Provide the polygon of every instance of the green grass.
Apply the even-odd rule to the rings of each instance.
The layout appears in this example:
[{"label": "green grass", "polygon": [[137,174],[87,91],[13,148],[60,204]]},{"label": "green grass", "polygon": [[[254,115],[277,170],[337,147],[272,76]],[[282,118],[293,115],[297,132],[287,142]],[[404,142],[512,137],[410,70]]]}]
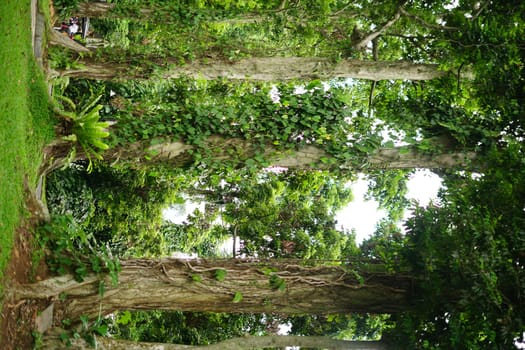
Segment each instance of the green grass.
[{"label": "green grass", "polygon": [[26,176],[30,185],[36,184],[37,171],[42,155],[42,146],[53,138],[53,117],[48,104],[47,87],[42,73],[36,65],[32,51],[30,0],[5,0],[0,7],[0,170],[0,281],[2,281],[5,268],[8,264],[14,240],[15,230],[24,214],[24,194],[23,183]]}]

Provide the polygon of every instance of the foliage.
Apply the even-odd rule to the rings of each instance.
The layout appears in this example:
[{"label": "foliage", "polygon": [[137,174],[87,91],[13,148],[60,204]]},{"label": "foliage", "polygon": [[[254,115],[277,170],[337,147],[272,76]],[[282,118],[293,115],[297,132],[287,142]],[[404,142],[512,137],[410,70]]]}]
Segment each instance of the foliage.
[{"label": "foliage", "polygon": [[322,172],[277,173],[268,173],[261,176],[252,183],[239,188],[240,195],[225,206],[224,221],[230,225],[229,231],[240,238],[243,246],[241,252],[250,256],[287,257],[294,257],[324,259],[338,259],[350,239],[343,233],[336,230],[334,216],[339,209],[352,199],[350,189],[344,187],[345,178],[338,178]]},{"label": "foliage", "polygon": [[102,164],[95,166],[91,173],[87,172],[85,164],[79,163],[61,171],[55,171],[48,179],[47,195],[50,212],[56,214],[71,214],[76,222],[85,232],[94,237],[99,241],[110,246],[113,253],[119,256],[149,256],[169,253],[169,246],[159,231],[162,220],[162,211],[175,197],[178,184],[183,177],[160,169],[147,169],[143,170],[120,167],[112,167]]},{"label": "foliage", "polygon": [[92,26],[93,30],[103,37],[108,42],[110,47],[113,49],[115,48],[128,49],[130,45],[130,41],[128,37],[130,21],[126,19],[115,19],[111,20],[105,19],[94,19],[90,21],[90,26]]},{"label": "foliage", "polygon": [[404,260],[401,251],[405,247],[406,239],[401,230],[396,223],[387,219],[383,219],[376,226],[376,230],[373,235],[362,242],[360,246],[360,255],[372,262],[379,263],[386,267],[389,271],[396,272],[401,272],[405,267],[403,263]]},{"label": "foliage", "polygon": [[394,333],[399,335],[398,340],[403,343],[418,344],[416,348],[501,349],[514,349],[514,339],[522,337],[524,322],[522,309],[523,299],[520,292],[525,286],[523,254],[524,249],[523,230],[525,219],[523,208],[525,197],[523,190],[523,150],[521,144],[512,144],[503,150],[494,150],[491,154],[491,165],[483,175],[466,173],[462,178],[447,178],[446,183],[447,189],[442,193],[440,203],[424,208],[416,208],[414,216],[407,224],[407,243],[403,249],[405,257],[421,280],[420,293],[426,297],[416,312],[403,314]]},{"label": "foliage", "polygon": [[[412,144],[417,140],[421,140],[417,144],[419,149],[428,153],[435,153],[441,151],[464,149],[487,149],[497,140],[498,132],[501,128],[498,124],[498,120],[491,115],[482,115],[472,95],[472,89],[458,90],[456,83],[451,77],[430,81],[421,86],[407,85],[403,83],[389,83],[376,98],[376,106],[377,117],[384,121],[390,130],[400,132],[396,134],[391,132],[389,136],[395,140]],[[451,93],[443,94],[444,90]]]},{"label": "foliage", "polygon": [[58,10],[59,18],[67,18],[74,14],[74,11],[77,9],[78,5],[81,1],[82,0],[53,0],[53,7]]},{"label": "foliage", "polygon": [[[157,240],[143,237],[131,226],[148,216],[135,215],[139,204],[125,212],[123,207],[138,189],[135,170],[105,169],[90,180],[91,193],[102,202],[92,219],[95,229],[108,232],[111,239],[124,232],[133,244],[182,246],[186,251],[208,252],[217,238],[229,234],[244,239],[244,253],[267,257],[285,256],[331,258],[344,254],[379,263],[390,271],[409,273],[419,278],[410,296],[416,307],[391,319],[391,337],[400,348],[439,348],[470,349],[514,348],[514,339],[523,335],[523,227],[523,131],[524,3],[463,1],[454,7],[442,2],[424,1],[386,1],[379,6],[373,2],[312,1],[290,2],[276,12],[277,2],[237,1],[150,2],[155,23],[132,22],[127,19],[105,21],[105,36],[114,46],[97,51],[90,59],[102,62],[117,61],[150,73],[197,59],[208,62],[254,56],[321,56],[335,59],[375,57],[373,47],[355,50],[352,35],[360,29],[366,35],[380,28],[402,10],[402,16],[375,40],[376,59],[439,63],[443,70],[457,72],[429,82],[378,82],[370,92],[368,82],[334,82],[329,91],[322,82],[261,84],[185,80],[109,83],[101,102],[101,118],[118,120],[110,143],[122,146],[134,142],[148,146],[179,139],[195,147],[187,170],[191,178],[183,187],[187,191],[202,189],[209,204],[206,212],[197,212],[183,225],[165,225]],[[395,225],[406,206],[406,172],[377,172],[369,176],[373,180],[369,194],[391,211],[389,219],[380,223],[374,236],[364,242],[358,253],[351,236],[334,230],[333,212],[350,200],[343,184],[348,178],[320,172],[272,174],[255,172],[266,166],[269,144],[278,152],[292,151],[307,145],[317,145],[338,161],[362,166],[362,159],[381,147],[393,147],[396,141],[416,146],[428,156],[439,152],[476,151],[481,162],[479,173],[444,171],[446,187],[438,201],[424,208],[416,206],[403,235]],[[183,315],[123,313],[117,319],[116,334],[163,336],[184,333],[187,343],[201,343],[199,337],[209,336],[207,327],[169,329],[164,322],[183,324]],[[383,318],[329,316],[297,320],[296,332],[338,332],[341,328],[357,330],[337,335],[375,337],[386,327]],[[205,141],[211,134],[250,141],[254,149],[239,147],[228,154],[235,162],[216,161]],[[115,13],[127,18],[142,13],[137,2],[123,1]],[[65,92],[81,97],[98,83],[78,81]],[[157,174],[147,181],[145,199],[150,200],[149,188],[162,191]],[[269,283],[276,291],[287,289],[283,280],[269,272]],[[255,24],[235,22],[250,15],[260,16]],[[66,67],[73,63],[68,57],[57,55],[56,61]],[[211,223],[221,215],[226,224],[219,229]],[[239,159],[248,165],[248,172],[236,171]],[[215,316],[205,316],[223,324],[233,320]],[[232,295],[232,302],[240,302],[243,294]],[[201,277],[196,275],[187,283],[199,283]],[[157,220],[159,206],[154,207],[152,216]],[[390,141],[380,136],[389,132]],[[462,79],[472,73],[473,80]]]},{"label": "foliage", "polygon": [[73,163],[67,168],[60,171],[55,171],[48,175],[46,182],[46,200],[48,207],[53,214],[58,215],[69,215],[77,224],[87,226],[87,224],[93,216],[95,209],[94,205],[95,201],[92,190],[88,185],[85,179],[86,173],[85,169],[78,163]]},{"label": "foliage", "polygon": [[[108,320],[100,317],[91,323],[87,316],[80,316],[80,326],[70,330],[62,330],[59,335],[59,337],[63,344],[68,348],[72,346],[72,340],[81,338],[85,340],[90,347],[97,348],[97,336],[109,336],[109,327]],[[71,319],[62,320],[62,326],[69,327],[73,323]],[[39,348],[36,343],[34,348],[38,349]]]},{"label": "foliage", "polygon": [[381,170],[377,171],[370,171],[365,175],[369,182],[367,195],[365,197],[366,200],[374,199],[378,202],[379,208],[387,210],[389,218],[393,221],[397,221],[401,219],[404,213],[404,211],[410,204],[406,196],[408,191],[407,184],[409,172],[405,170]]},{"label": "foliage", "polygon": [[54,46],[50,46],[48,50],[48,54],[49,64],[51,68],[56,69],[72,69],[79,68],[80,64],[77,62],[77,58],[69,51],[64,50],[61,48]]},{"label": "foliage", "polygon": [[180,225],[166,223],[162,228],[167,241],[174,245],[174,250],[197,253],[201,256],[208,256],[227,236],[241,241],[241,248],[234,253],[263,257],[295,257],[325,259],[337,259],[355,243],[350,233],[337,231],[335,217],[337,211],[351,200],[351,191],[343,185],[348,178],[333,176],[326,172],[297,172],[275,173],[271,171],[255,174],[239,171],[228,174],[226,178],[216,175],[202,179],[194,185],[204,190],[187,188],[187,194],[193,203],[202,201],[206,203],[204,211],[196,210]]},{"label": "foliage", "polygon": [[138,341],[161,342],[194,345],[203,345],[212,344],[223,340],[248,334],[260,335],[265,333],[266,324],[264,315],[252,314],[201,313],[156,311],[146,312],[141,311],[133,312],[125,311],[117,313],[111,326],[111,333],[116,337]]},{"label": "foliage", "polygon": [[380,339],[382,332],[389,327],[388,315],[354,314],[350,315],[336,314],[325,315],[327,316],[311,315],[288,317],[282,321],[291,325],[290,334],[308,336],[330,336],[338,339],[357,340],[375,340]]},{"label": "foliage", "polygon": [[[118,274],[120,270],[120,265],[117,259],[112,256],[108,248],[97,243],[93,236],[87,234],[68,216],[53,216],[53,220],[50,223],[42,225],[37,232],[41,253],[49,252],[46,261],[51,270],[61,275],[68,273],[72,273],[77,281],[83,281],[86,276],[90,273],[103,274],[109,274],[113,284],[117,284]],[[101,280],[101,290],[103,290],[103,281]]]},{"label": "foliage", "polygon": [[[96,103],[100,100],[101,95],[91,97],[88,101],[82,108],[78,108],[70,99],[64,96],[55,95],[56,99],[66,103],[70,110],[66,111],[62,104],[55,103],[55,110],[61,117],[66,119],[66,123],[72,123],[66,129],[66,136],[63,137],[64,140],[79,144],[84,151],[88,160],[88,172],[92,170],[93,164],[92,159],[103,159],[101,153],[110,147],[101,140],[109,136],[108,128],[110,124],[99,120],[100,118],[99,112],[103,106]],[[77,153],[74,147],[71,152],[70,158],[73,159]]]},{"label": "foliage", "polygon": [[[109,101],[109,105],[117,105],[118,111],[110,108],[109,115],[117,120],[112,144],[126,145],[130,142],[140,142],[146,145],[154,145],[173,140],[181,140],[194,146],[190,152],[195,166],[204,169],[229,172],[234,170],[240,160],[245,160],[248,167],[255,170],[265,165],[272,152],[266,151],[269,145],[277,152],[296,149],[308,145],[314,145],[324,150],[338,160],[363,166],[362,157],[366,156],[380,146],[380,137],[375,129],[371,128],[373,121],[363,113],[361,102],[352,88],[334,84],[327,92],[321,81],[314,81],[305,86],[299,87],[293,84],[270,85],[266,84],[230,83],[223,81],[191,81],[179,79],[160,83],[129,83],[125,85],[111,85],[110,89],[116,92],[118,96]],[[219,151],[205,142],[213,135],[249,141],[249,147],[232,147],[228,155],[235,160],[222,159],[218,161],[211,155]],[[328,157],[321,159],[328,168],[335,160]]]},{"label": "foliage", "polygon": [[[340,16],[334,20],[329,18],[331,7],[336,10],[338,6],[324,1],[305,1],[280,9],[278,1],[217,2],[194,3],[173,1],[151,2],[146,6],[141,3],[126,1],[119,1],[107,16],[113,19],[92,20],[97,31],[108,39],[110,46],[115,47],[117,42],[122,42],[123,34],[127,34],[124,40],[129,40],[130,45],[121,46],[123,50],[100,49],[96,57],[105,60],[112,59],[121,62],[133,62],[138,55],[145,61],[162,66],[157,58],[169,56],[176,62],[183,62],[197,58],[219,57],[229,59],[251,56],[296,55],[300,56],[319,55],[320,51],[327,55],[337,57],[336,45],[341,49],[348,46],[348,41],[341,39],[345,34],[349,35],[348,30],[342,30],[343,27],[352,28],[353,17]],[[128,21],[128,19],[135,19],[129,26],[129,35],[119,26],[119,21]],[[322,31],[316,29],[320,27],[326,28]],[[121,33],[115,37],[112,33]]]},{"label": "foliage", "polygon": [[167,252],[176,252],[193,253],[203,257],[212,257],[221,253],[217,250],[229,233],[224,227],[212,224],[215,218],[217,218],[217,212],[213,212],[207,211],[204,213],[196,209],[182,224],[175,224],[168,221],[164,221],[159,229],[165,243]]}]

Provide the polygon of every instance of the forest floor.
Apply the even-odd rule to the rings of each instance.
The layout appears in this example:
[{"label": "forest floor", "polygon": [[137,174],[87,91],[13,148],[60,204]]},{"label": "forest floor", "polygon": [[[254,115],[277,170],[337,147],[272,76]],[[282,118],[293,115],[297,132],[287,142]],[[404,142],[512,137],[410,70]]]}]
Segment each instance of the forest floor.
[{"label": "forest floor", "polygon": [[[0,332],[0,349],[5,350],[18,350],[33,349],[35,340],[33,335],[38,336],[35,332],[38,328],[38,316],[49,306],[50,302],[46,300],[24,300],[18,301],[4,300],[1,317]],[[35,228],[39,223],[37,218],[24,218],[22,224],[16,229],[15,240],[10,261],[4,275],[4,279],[11,285],[28,283],[41,280],[46,278],[48,274],[45,263],[33,261],[33,233]],[[33,206],[30,196],[28,196],[26,202],[26,207],[28,211],[39,209]]]},{"label": "forest floor", "polygon": [[0,11],[0,61],[4,63],[0,69],[0,89],[3,91],[0,100],[0,189],[0,350],[18,350],[33,349],[34,343],[33,332],[37,327],[39,315],[49,305],[47,300],[29,300],[15,301],[10,298],[12,286],[37,281],[45,278],[48,274],[45,264],[40,261],[35,261],[33,236],[35,228],[42,220],[42,207],[37,188],[39,167],[42,159],[42,146],[54,138],[53,125],[54,121],[49,108],[48,86],[41,70],[45,30],[46,17],[43,13],[50,6],[48,0],[27,0],[21,1],[7,0]]}]

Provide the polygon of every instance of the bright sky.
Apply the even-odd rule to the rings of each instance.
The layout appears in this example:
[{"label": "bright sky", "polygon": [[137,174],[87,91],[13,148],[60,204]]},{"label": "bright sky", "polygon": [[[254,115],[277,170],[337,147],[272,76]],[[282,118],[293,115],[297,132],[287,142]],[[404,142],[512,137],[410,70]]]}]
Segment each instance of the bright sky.
[{"label": "bright sky", "polygon": [[[356,233],[356,239],[358,243],[374,233],[377,222],[387,214],[383,210],[379,210],[377,202],[364,200],[364,195],[367,189],[367,181],[360,179],[351,185],[354,196],[354,201],[349,204],[346,208],[340,211],[336,218],[338,222],[338,228],[343,228],[347,230],[355,229]],[[441,181],[438,176],[427,170],[418,170],[410,179],[408,186],[408,195],[409,199],[417,200],[420,204],[424,205],[428,204],[430,200],[437,197],[437,193],[441,185]]]}]

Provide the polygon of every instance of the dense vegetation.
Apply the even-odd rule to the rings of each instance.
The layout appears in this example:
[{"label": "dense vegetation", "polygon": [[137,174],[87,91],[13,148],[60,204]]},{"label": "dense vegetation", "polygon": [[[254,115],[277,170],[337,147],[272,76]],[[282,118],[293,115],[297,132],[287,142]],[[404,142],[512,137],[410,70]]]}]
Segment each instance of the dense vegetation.
[{"label": "dense vegetation", "polygon": [[[43,347],[53,348],[60,341],[83,348],[82,339],[94,345],[96,335],[136,341],[205,345],[248,334],[273,335],[284,325],[295,335],[371,341],[368,345],[400,349],[513,349],[524,332],[525,249],[524,176],[524,6],[501,1],[463,1],[455,5],[425,1],[388,1],[373,5],[366,1],[309,0],[301,1],[151,1],[146,4],[123,0],[109,3],[54,3],[62,16],[89,15],[98,40],[83,42],[91,51],[83,54],[56,46],[49,49],[50,66],[59,77],[53,79],[53,110],[60,118],[56,139],[46,150],[54,156],[43,167],[47,175],[46,198],[53,218],[35,233],[50,268],[69,282],[53,279],[18,289],[19,297],[56,298],[66,330],[54,330],[43,337]],[[378,225],[375,234],[358,245],[354,234],[337,227],[335,214],[353,199],[348,184],[361,174],[370,182],[368,195],[389,213]],[[424,207],[406,200],[407,178],[417,168],[427,168],[442,177],[443,185],[437,199]],[[168,221],[162,212],[171,205],[187,202],[202,204],[180,224]],[[178,260],[168,257],[183,251],[206,259]],[[224,242],[234,247],[230,254],[219,251]],[[282,62],[301,62],[301,70],[292,64],[282,71]],[[415,76],[412,69],[426,71],[429,75]],[[394,67],[395,76],[383,68]]]}]

